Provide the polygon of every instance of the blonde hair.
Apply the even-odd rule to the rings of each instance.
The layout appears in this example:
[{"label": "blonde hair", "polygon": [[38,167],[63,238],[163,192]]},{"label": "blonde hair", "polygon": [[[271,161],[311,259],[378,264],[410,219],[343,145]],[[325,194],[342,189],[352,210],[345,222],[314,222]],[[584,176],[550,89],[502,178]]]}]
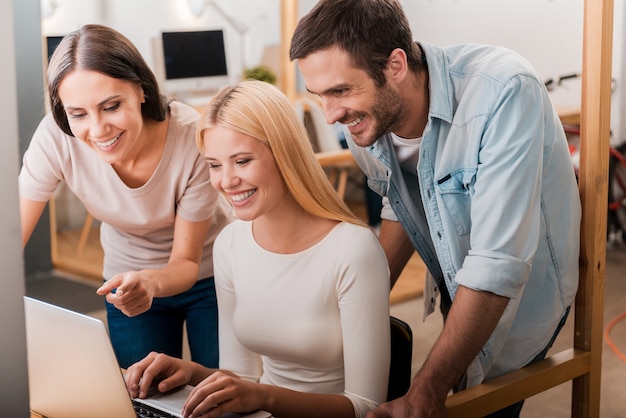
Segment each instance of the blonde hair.
[{"label": "blonde hair", "polygon": [[218,126],[234,130],[257,139],[270,147],[282,177],[289,191],[299,205],[306,211],[314,215],[329,219],[347,222],[364,226],[364,222],[355,216],[336,192],[316,158],[305,128],[286,96],[270,83],[254,80],[246,80],[224,88],[214,96],[205,109],[198,124],[196,135],[196,142],[200,152],[204,152],[204,131]]}]

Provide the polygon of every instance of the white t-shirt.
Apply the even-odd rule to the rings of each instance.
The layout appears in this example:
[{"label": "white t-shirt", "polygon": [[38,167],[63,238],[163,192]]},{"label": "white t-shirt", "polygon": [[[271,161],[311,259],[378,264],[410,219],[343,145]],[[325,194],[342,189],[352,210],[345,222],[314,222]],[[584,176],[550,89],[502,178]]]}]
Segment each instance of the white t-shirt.
[{"label": "white t-shirt", "polygon": [[174,226],[176,214],[189,221],[201,221],[211,217],[212,222],[204,247],[203,256],[200,267],[199,278],[213,276],[212,244],[219,231],[234,218],[230,204],[210,185],[208,167],[195,145],[195,132],[199,114],[190,107],[173,101],[170,105],[170,118],[165,147],[160,161],[151,178],[142,187],[130,188],[119,177],[111,165],[103,161],[84,141],[65,134],[58,128],[51,114],[44,117],[37,129],[25,154],[19,178],[20,195],[33,201],[48,201],[61,181],[65,181],[70,189],[82,203],[88,212],[101,222],[101,242],[104,252],[104,265],[103,278],[108,279],[119,273],[150,268],[158,268],[167,264],[172,249]]},{"label": "white t-shirt", "polygon": [[386,398],[390,359],[389,314],[389,273],[387,260],[376,236],[367,228],[341,222],[320,241],[306,250],[293,254],[279,254],[266,251],[255,242],[250,221],[237,220],[223,229],[214,244],[215,276],[219,313],[220,368],[233,371],[245,378],[304,392],[345,394],[355,406],[355,416],[360,417]]},{"label": "white t-shirt", "polygon": [[422,137],[409,139],[403,138],[393,133],[390,134],[399,164],[403,169],[411,173],[416,173],[419,156],[420,146],[422,141]]}]

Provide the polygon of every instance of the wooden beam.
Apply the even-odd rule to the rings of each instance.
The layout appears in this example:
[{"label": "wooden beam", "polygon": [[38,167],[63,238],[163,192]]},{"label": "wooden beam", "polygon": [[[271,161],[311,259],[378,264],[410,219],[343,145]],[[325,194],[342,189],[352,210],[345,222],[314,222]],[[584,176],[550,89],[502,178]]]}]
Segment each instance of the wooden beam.
[{"label": "wooden beam", "polygon": [[280,47],[281,51],[280,58],[280,71],[281,77],[279,81],[280,88],[287,97],[293,102],[296,97],[296,73],[295,64],[289,60],[289,52],[291,40],[297,24],[297,20],[298,0],[281,0],[280,4],[281,30],[281,38]]},{"label": "wooden beam", "polygon": [[581,350],[569,349],[526,367],[489,380],[482,384],[460,392],[447,398],[446,404],[450,418],[464,418],[481,417],[556,386],[569,381],[576,377],[589,372],[591,359],[591,353]]},{"label": "wooden beam", "polygon": [[580,169],[579,184],[583,214],[581,229],[580,275],[582,280],[577,295],[575,309],[574,347],[589,351],[591,355],[591,372],[573,380],[572,417],[599,417],[600,400],[604,287],[606,256],[606,238],[608,187],[608,165],[609,155],[612,48],[613,0],[585,0],[584,12],[582,80]]}]

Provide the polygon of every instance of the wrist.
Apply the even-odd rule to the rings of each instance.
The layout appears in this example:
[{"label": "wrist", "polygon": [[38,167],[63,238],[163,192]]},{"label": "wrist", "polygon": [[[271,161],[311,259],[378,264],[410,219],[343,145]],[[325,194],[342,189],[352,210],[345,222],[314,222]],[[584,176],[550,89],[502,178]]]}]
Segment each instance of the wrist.
[{"label": "wrist", "polygon": [[433,378],[432,376],[428,377],[423,374],[418,373],[415,377],[406,396],[413,399],[423,398],[438,402],[445,402],[451,387],[448,387],[446,383],[440,379]]}]

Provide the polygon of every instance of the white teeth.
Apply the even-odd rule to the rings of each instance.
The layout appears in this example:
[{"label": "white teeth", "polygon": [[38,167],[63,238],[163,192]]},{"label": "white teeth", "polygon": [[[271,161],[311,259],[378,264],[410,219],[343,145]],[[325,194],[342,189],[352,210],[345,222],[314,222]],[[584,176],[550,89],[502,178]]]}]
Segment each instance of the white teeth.
[{"label": "white teeth", "polygon": [[364,116],[362,116],[349,123],[344,124],[349,127],[353,127],[357,125],[363,120]]},{"label": "white teeth", "polygon": [[256,192],[256,189],[247,192],[235,195],[231,195],[231,199],[235,202],[240,202],[246,199]]},{"label": "white teeth", "polygon": [[104,142],[95,142],[95,145],[101,148],[105,148],[109,147],[119,140],[120,135],[118,135],[112,139],[108,141]]}]

